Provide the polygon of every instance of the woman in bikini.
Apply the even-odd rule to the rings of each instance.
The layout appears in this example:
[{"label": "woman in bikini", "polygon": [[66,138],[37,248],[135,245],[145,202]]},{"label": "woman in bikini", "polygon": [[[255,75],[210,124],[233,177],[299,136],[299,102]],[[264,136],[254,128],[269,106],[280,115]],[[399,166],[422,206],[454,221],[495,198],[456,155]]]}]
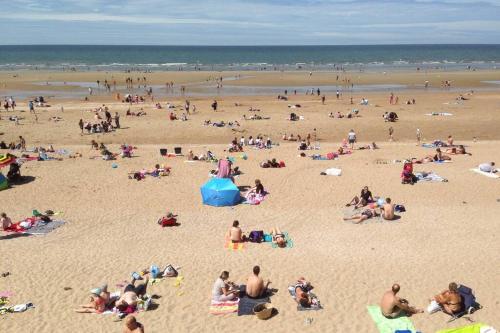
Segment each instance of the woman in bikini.
[{"label": "woman in bikini", "polygon": [[286,247],[287,243],[284,233],[281,232],[279,228],[276,227],[272,229],[270,234],[272,235],[273,243],[277,244],[278,247],[282,248]]}]

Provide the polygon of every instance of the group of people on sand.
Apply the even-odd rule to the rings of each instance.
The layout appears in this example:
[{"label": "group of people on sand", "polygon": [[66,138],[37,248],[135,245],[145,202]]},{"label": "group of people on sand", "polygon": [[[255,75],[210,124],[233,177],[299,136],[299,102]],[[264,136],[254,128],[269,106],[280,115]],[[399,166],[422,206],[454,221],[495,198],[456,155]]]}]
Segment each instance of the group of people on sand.
[{"label": "group of people on sand", "polygon": [[361,117],[359,114],[359,110],[357,109],[352,109],[349,113],[345,114],[340,112],[341,111],[337,111],[337,113],[330,112],[328,115],[329,118],[337,118],[339,119],[344,118],[351,119],[355,117]]},{"label": "group of people on sand", "polygon": [[243,136],[240,137],[239,142],[236,137],[232,140],[231,145],[230,151],[235,152],[239,152],[243,151],[243,147],[247,146],[254,147],[260,149],[272,149],[273,143],[270,137],[264,138],[263,136],[259,135],[254,138],[253,136],[249,136],[248,139]]},{"label": "group of people on sand", "polygon": [[170,112],[169,117],[170,121],[179,120],[183,121],[187,121],[188,120],[187,115],[186,113],[182,113],[182,115],[178,118],[176,114],[174,112]]},{"label": "group of people on sand", "polygon": [[218,302],[234,300],[241,296],[243,293],[250,298],[259,298],[263,297],[271,292],[268,288],[271,283],[270,279],[265,281],[260,275],[260,266],[253,266],[252,273],[248,278],[244,290],[241,289],[239,285],[229,280],[229,271],[223,271],[214,283],[212,291],[212,300]]},{"label": "group of people on sand", "polygon": [[369,190],[368,186],[364,186],[359,196],[355,196],[350,202],[346,204],[346,208],[352,206],[356,209],[366,207],[361,213],[353,215],[349,217],[344,217],[344,221],[352,221],[355,223],[360,223],[374,217],[380,216],[386,220],[395,220],[395,206],[392,202],[391,198],[386,198],[385,200],[380,198],[374,198],[371,191]]},{"label": "group of people on sand", "polygon": [[[399,297],[398,294],[401,288],[399,284],[394,284],[389,291],[385,292],[380,303],[381,312],[385,317],[390,319],[405,316],[409,316],[423,312],[425,311],[410,305],[407,299]],[[459,286],[456,282],[451,282],[447,289],[431,298],[429,306],[427,308],[427,313],[433,313],[437,311],[442,311],[450,315],[454,315],[468,309],[464,309],[463,299],[459,292]]]},{"label": "group of people on sand", "polygon": [[203,125],[205,126],[224,127],[239,127],[240,125],[238,121],[237,120],[228,122],[226,124],[226,122],[222,120],[218,122],[213,122],[210,120],[205,120]]},{"label": "group of people on sand", "polygon": [[[239,224],[239,220],[234,220],[231,228],[227,231],[226,235],[226,239],[234,243],[240,243],[248,241],[262,241],[262,239],[256,240],[258,239],[253,239],[248,235],[243,232]],[[274,227],[269,234],[271,237],[271,241],[279,247],[283,248],[287,246],[287,240],[285,235],[278,227]]]}]

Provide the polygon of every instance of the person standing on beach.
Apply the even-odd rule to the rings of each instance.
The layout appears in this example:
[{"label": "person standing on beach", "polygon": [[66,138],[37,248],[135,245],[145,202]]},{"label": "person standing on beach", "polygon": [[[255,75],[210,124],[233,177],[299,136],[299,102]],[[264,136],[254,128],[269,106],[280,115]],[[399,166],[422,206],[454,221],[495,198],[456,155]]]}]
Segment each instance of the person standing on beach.
[{"label": "person standing on beach", "polygon": [[325,103],[326,97],[324,94],[321,98],[323,106]]},{"label": "person standing on beach", "polygon": [[421,142],[421,132],[419,128],[417,128],[416,132],[417,146],[419,146]]},{"label": "person standing on beach", "polygon": [[29,101],[28,105],[29,107],[30,113],[35,113],[35,110],[33,101]]},{"label": "person standing on beach", "polygon": [[214,100],[214,101],[211,106],[212,106],[212,108],[214,111],[215,113],[217,110],[218,104],[216,100]]},{"label": "person standing on beach", "polygon": [[389,141],[392,141],[390,142],[394,141],[393,136],[394,130],[392,126],[390,127],[389,128]]},{"label": "person standing on beach", "polygon": [[337,101],[340,97],[340,92],[337,88],[336,95]]},{"label": "person standing on beach", "polygon": [[116,128],[120,128],[120,117],[118,113],[119,112],[115,112],[115,116],[114,118],[115,122],[115,126]]},{"label": "person standing on beach", "polygon": [[26,150],[26,143],[25,139],[21,136],[19,136],[19,142],[21,150],[24,151]]},{"label": "person standing on beach", "polygon": [[348,141],[350,145],[351,149],[354,149],[354,143],[355,143],[357,139],[356,134],[352,128],[348,134]]},{"label": "person standing on beach", "polygon": [[84,124],[83,119],[80,119],[79,122],[79,126],[81,130],[82,135],[83,134],[84,128]]}]

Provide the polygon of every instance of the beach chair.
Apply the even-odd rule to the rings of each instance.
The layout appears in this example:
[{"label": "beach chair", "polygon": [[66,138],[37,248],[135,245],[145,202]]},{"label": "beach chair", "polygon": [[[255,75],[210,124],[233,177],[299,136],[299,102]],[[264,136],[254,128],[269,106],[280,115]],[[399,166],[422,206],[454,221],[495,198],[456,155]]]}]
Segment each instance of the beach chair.
[{"label": "beach chair", "polygon": [[466,315],[467,314],[471,314],[476,311],[482,308],[482,307],[477,301],[472,289],[468,287],[463,285],[459,285],[458,289],[458,293],[459,293],[462,299],[462,311],[459,312],[452,315],[448,322],[449,323],[458,319]]},{"label": "beach chair", "polygon": [[174,150],[175,155],[180,156],[182,156],[182,148],[180,147],[175,147]]}]

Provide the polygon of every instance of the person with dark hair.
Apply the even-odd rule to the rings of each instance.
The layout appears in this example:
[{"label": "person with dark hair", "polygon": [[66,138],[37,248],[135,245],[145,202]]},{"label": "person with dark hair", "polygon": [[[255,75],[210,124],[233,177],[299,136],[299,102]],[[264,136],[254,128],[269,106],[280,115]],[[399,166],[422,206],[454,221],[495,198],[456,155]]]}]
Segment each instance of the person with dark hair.
[{"label": "person with dark hair", "polygon": [[235,220],[234,219],[232,226],[228,231],[225,238],[231,240],[232,243],[238,243],[246,241],[246,237],[239,226],[239,221]]},{"label": "person with dark hair", "polygon": [[258,298],[262,297],[266,294],[268,286],[272,283],[268,279],[265,284],[264,281],[259,275],[260,273],[260,266],[253,266],[253,274],[248,278],[246,288],[246,293],[248,297],[253,298]]},{"label": "person with dark hair", "polygon": [[363,207],[374,201],[372,194],[368,187],[369,186],[364,186],[362,190],[361,191],[360,196],[355,196],[350,202],[346,204],[346,207],[352,206],[353,204],[355,209],[362,207]]},{"label": "person with dark hair", "polygon": [[236,298],[239,292],[238,286],[236,286],[232,281],[228,281],[229,275],[229,271],[223,271],[217,280],[215,281],[212,292],[212,299],[215,301],[225,301],[232,300]]},{"label": "person with dark hair", "polygon": [[418,309],[409,305],[409,302],[405,299],[398,297],[397,295],[400,290],[400,284],[394,284],[390,290],[384,293],[383,297],[380,303],[381,312],[385,317],[390,319],[395,318],[402,316],[410,316],[419,313],[423,313],[423,310]]}]

